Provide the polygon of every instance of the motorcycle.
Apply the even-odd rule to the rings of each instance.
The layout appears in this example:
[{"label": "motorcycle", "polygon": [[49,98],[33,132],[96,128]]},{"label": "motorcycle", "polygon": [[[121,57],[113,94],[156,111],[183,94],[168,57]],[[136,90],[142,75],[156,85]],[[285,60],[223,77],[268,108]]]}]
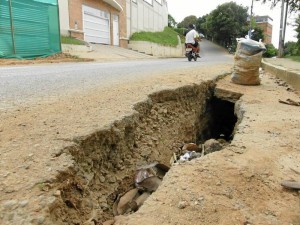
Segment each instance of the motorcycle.
[{"label": "motorcycle", "polygon": [[193,58],[195,62],[196,60],[197,62],[197,58],[200,56],[196,56],[198,55],[194,52],[193,51],[192,47],[188,44],[187,46],[186,44],[186,51],[185,55],[188,59],[188,61],[192,61]]},{"label": "motorcycle", "polygon": [[237,48],[236,44],[230,44],[232,45],[228,45],[226,46],[229,54],[235,54],[236,48]]},{"label": "motorcycle", "polygon": [[229,45],[228,47],[227,45],[227,49],[229,53],[230,54],[234,54],[233,46]]}]

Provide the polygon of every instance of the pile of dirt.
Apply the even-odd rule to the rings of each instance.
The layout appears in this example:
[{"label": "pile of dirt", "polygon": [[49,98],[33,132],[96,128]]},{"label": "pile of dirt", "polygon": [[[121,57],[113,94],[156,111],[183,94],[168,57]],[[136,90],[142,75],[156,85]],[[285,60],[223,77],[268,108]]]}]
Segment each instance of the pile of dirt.
[{"label": "pile of dirt", "polygon": [[32,64],[51,63],[70,62],[82,62],[95,61],[92,59],[84,58],[80,58],[67,53],[59,53],[46,57],[39,57],[32,59],[15,59],[17,58],[11,59],[0,59],[0,66],[11,65],[25,65]]}]

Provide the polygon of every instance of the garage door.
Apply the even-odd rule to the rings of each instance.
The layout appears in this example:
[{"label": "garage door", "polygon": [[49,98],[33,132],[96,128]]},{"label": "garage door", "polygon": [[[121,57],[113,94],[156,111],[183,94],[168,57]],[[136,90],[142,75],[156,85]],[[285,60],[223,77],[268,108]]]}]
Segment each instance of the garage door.
[{"label": "garage door", "polygon": [[110,22],[109,20],[110,16],[108,12],[105,12],[101,10],[86,6],[82,5],[83,15],[83,23],[84,39],[85,41],[93,43],[110,44],[110,28],[109,26]]}]

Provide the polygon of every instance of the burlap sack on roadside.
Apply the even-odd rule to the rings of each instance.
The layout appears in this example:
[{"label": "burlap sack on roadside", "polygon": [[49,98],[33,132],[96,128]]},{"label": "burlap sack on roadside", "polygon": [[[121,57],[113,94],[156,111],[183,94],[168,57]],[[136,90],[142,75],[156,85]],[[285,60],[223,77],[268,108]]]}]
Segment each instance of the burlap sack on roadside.
[{"label": "burlap sack on roadside", "polygon": [[265,50],[265,46],[261,43],[248,39],[244,39],[238,42],[237,50],[234,59],[234,70],[231,77],[231,80],[233,83],[245,85],[260,85],[259,71],[260,65],[261,65],[262,55]]}]

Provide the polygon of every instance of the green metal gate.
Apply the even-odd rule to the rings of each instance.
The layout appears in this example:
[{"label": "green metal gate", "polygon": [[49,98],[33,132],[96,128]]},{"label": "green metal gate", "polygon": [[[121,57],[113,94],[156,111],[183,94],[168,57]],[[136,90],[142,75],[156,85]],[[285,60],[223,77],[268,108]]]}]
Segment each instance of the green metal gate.
[{"label": "green metal gate", "polygon": [[48,56],[56,53],[61,52],[60,35],[58,5],[57,0],[0,0],[0,58],[31,58]]}]

